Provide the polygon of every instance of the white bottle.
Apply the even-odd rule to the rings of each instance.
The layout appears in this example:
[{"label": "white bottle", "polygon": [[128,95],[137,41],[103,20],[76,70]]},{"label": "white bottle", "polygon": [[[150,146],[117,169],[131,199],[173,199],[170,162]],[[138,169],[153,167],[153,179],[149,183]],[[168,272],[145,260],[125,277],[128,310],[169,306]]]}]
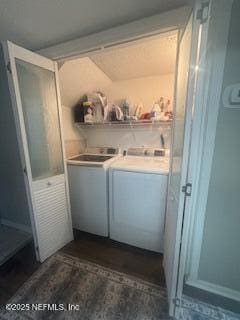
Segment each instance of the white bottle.
[{"label": "white bottle", "polygon": [[139,103],[136,108],[134,114],[134,116],[137,118],[135,119],[139,119],[142,113],[143,108],[143,104],[141,103]]},{"label": "white bottle", "polygon": [[159,104],[156,102],[155,102],[152,108],[151,113],[151,120],[160,120],[161,110]]}]

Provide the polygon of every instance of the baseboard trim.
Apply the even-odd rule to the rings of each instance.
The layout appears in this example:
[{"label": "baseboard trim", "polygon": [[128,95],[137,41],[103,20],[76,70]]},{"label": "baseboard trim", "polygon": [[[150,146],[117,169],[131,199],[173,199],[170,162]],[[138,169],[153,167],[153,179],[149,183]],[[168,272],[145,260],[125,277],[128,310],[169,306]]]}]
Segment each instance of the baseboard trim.
[{"label": "baseboard trim", "polygon": [[200,280],[194,280],[190,279],[186,281],[186,285],[187,284],[194,287],[217,294],[233,300],[240,301],[240,293],[236,291],[225,287],[210,283],[206,281]]},{"label": "baseboard trim", "polygon": [[203,320],[207,320],[205,319],[212,320],[239,320],[240,318],[239,314],[234,313],[224,309],[205,303],[204,303],[199,300],[195,299],[185,296],[183,296],[180,304],[177,308],[176,312],[177,316],[177,319],[182,320],[196,320],[194,319]]}]

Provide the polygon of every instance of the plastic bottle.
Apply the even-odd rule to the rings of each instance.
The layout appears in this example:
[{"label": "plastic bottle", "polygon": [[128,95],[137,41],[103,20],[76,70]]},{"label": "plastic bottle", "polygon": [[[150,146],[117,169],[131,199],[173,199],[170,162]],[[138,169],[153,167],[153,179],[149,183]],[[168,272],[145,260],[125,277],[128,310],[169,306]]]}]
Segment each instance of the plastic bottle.
[{"label": "plastic bottle", "polygon": [[122,106],[123,116],[124,120],[128,120],[129,114],[129,104],[127,99],[125,99]]}]

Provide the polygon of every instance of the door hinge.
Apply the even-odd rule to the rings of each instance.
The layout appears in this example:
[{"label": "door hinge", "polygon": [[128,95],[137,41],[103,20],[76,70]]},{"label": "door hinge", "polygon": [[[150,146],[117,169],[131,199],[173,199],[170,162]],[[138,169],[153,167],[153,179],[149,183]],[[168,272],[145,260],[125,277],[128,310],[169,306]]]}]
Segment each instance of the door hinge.
[{"label": "door hinge", "polygon": [[10,74],[12,74],[12,71],[10,61],[7,63],[7,69]]},{"label": "door hinge", "polygon": [[186,185],[182,186],[182,192],[185,193],[186,196],[191,196],[192,190],[192,184],[190,183],[186,183]]},{"label": "door hinge", "polygon": [[209,2],[204,2],[201,4],[201,8],[197,11],[197,16],[196,16],[199,21],[200,19],[200,23],[203,24],[208,20],[209,14]]},{"label": "door hinge", "polygon": [[174,305],[178,307],[180,306],[180,299],[176,297],[172,299]]}]

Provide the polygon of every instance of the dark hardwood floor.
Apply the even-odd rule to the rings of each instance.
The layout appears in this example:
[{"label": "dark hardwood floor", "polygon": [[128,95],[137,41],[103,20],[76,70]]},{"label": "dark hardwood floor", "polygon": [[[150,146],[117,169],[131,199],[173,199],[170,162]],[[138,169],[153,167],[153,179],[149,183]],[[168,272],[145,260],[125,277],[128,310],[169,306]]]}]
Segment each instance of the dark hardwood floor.
[{"label": "dark hardwood floor", "polygon": [[[165,286],[165,281],[162,263],[163,256],[160,254],[141,249],[117,242],[110,239],[74,230],[74,240],[59,251],[112,269],[113,270],[125,273],[153,283],[161,286]],[[18,289],[38,268],[41,264],[36,261],[33,244],[31,243],[24,248],[2,266],[0,268],[0,305],[6,304],[10,297],[13,296]]]},{"label": "dark hardwood floor", "polygon": [[163,255],[161,254],[138,248],[112,240],[111,239],[97,236],[75,230],[74,233],[74,240],[64,247],[61,251],[67,254],[75,256],[112,269],[121,272],[134,276],[161,286],[165,286],[165,278],[162,263]]}]

